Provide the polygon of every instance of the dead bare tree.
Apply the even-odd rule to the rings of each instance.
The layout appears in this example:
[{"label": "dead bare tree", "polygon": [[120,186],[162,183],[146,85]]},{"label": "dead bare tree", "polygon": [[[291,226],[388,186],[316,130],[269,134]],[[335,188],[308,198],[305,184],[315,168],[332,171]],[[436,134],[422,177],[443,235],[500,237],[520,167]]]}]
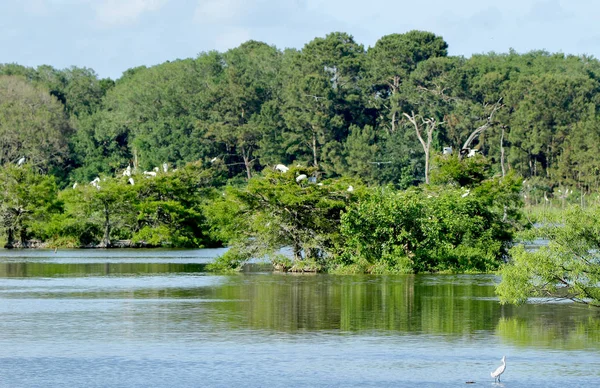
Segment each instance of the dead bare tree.
[{"label": "dead bare tree", "polygon": [[[432,136],[436,126],[443,124],[443,122],[437,122],[435,118],[424,118],[417,115],[411,110],[411,115],[404,113],[403,114],[413,125],[415,128],[417,136],[424,150],[425,156],[425,180],[426,184],[429,184],[429,167],[430,151],[432,140]],[[426,142],[423,138],[422,132],[424,128],[427,138]]]},{"label": "dead bare tree", "polygon": [[[469,149],[470,145],[473,141],[476,138],[493,124],[492,120],[495,113],[503,106],[501,103],[502,98],[500,98],[492,107],[491,111],[487,118],[485,123],[479,127],[474,130],[469,136],[463,145],[461,151]],[[465,152],[459,152],[459,159],[463,159],[462,158]],[[490,105],[486,104],[483,106],[486,108]]]}]

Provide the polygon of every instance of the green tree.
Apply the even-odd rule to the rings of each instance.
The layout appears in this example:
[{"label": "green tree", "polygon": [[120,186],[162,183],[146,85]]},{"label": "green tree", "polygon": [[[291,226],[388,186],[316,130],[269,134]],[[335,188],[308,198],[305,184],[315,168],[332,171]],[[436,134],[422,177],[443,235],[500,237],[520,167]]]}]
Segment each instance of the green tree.
[{"label": "green tree", "polygon": [[0,76],[0,165],[16,162],[20,157],[25,157],[27,162],[47,171],[52,168],[63,164],[68,152],[67,139],[74,131],[67,120],[61,104],[45,90],[34,86],[28,83],[22,78],[13,76]]},{"label": "green tree", "polygon": [[205,206],[210,206],[215,195],[214,187],[219,185],[218,180],[221,172],[216,168],[204,169],[198,163],[187,165],[175,171],[159,173],[156,177],[144,178],[135,176],[135,184],[137,211],[137,230],[133,237],[133,243],[140,242],[153,246],[190,247],[200,247],[218,244],[209,237],[204,211]]},{"label": "green tree", "polygon": [[0,224],[4,232],[6,240],[5,248],[28,247],[27,241],[34,236],[31,229],[35,229],[35,224],[47,221],[52,213],[58,210],[57,189],[55,181],[52,176],[40,174],[37,169],[29,165],[16,166],[8,165],[0,168]]},{"label": "green tree", "polygon": [[449,186],[428,186],[424,189],[412,189],[402,192],[386,189],[375,188],[369,197],[349,208],[341,218],[341,228],[344,244],[338,259],[341,271],[378,273],[387,272],[405,273],[449,271],[489,271],[498,268],[510,243],[518,221],[519,195],[520,184],[515,176],[489,179],[468,189]]},{"label": "green tree", "polygon": [[598,259],[600,248],[600,224],[598,220],[600,216],[600,208],[596,207],[584,210],[579,207],[574,207],[565,212],[564,225],[546,225],[536,233],[539,237],[550,240],[548,245],[535,250],[527,249],[523,244],[511,249],[511,261],[501,269],[502,282],[496,287],[501,303],[523,304],[531,297],[569,299],[578,302],[600,307],[600,265]]},{"label": "green tree", "polygon": [[222,86],[213,90],[215,103],[211,108],[211,113],[207,124],[209,128],[207,136],[225,144],[225,148],[231,149],[230,153],[235,153],[241,158],[248,180],[252,176],[254,160],[254,152],[259,145],[262,133],[260,115],[263,104],[274,98],[278,90],[278,76],[280,65],[280,52],[275,48],[264,43],[253,41],[248,41],[240,46],[227,52],[223,56],[223,68],[220,82]]},{"label": "green tree", "polygon": [[62,216],[62,225],[59,227],[83,244],[91,244],[101,248],[112,247],[112,239],[129,239],[136,230],[135,192],[133,186],[123,179],[105,178],[99,180],[94,184],[79,185],[73,189],[67,189],[63,192],[61,197],[64,202],[65,211]]},{"label": "green tree", "polygon": [[360,97],[359,82],[364,64],[365,55],[363,46],[355,42],[352,36],[344,33],[337,32],[329,34],[324,38],[317,38],[305,45],[300,52],[288,50],[284,56],[283,81],[283,105],[282,114],[285,120],[287,129],[284,135],[284,146],[287,152],[299,160],[329,172],[335,173],[335,162],[341,160],[342,151],[341,142],[346,138],[350,123],[359,121],[362,112],[357,107]]},{"label": "green tree", "polygon": [[233,248],[223,259],[228,262],[232,256],[238,256],[235,265],[252,258],[270,257],[275,263],[280,259],[279,250],[285,247],[291,247],[296,268],[302,268],[305,262],[313,269],[322,268],[327,257],[332,254],[339,236],[339,226],[341,213],[350,202],[357,199],[360,188],[355,182],[353,186],[346,180],[325,180],[318,183],[310,183],[308,176],[314,176],[316,168],[294,168],[284,173],[268,170],[264,172],[264,176],[252,177],[245,188],[228,188],[222,202],[213,204],[210,210],[211,223],[227,222],[221,227],[228,230],[227,234],[232,237]]},{"label": "green tree", "polygon": [[368,65],[368,76],[367,80],[372,94],[371,101],[382,112],[381,116],[386,118],[382,124],[393,133],[396,129],[400,113],[397,99],[401,85],[416,68],[418,63],[434,57],[442,57],[447,55],[447,43],[440,37],[428,32],[414,30],[403,34],[390,34],[379,39],[374,46],[367,51]]}]

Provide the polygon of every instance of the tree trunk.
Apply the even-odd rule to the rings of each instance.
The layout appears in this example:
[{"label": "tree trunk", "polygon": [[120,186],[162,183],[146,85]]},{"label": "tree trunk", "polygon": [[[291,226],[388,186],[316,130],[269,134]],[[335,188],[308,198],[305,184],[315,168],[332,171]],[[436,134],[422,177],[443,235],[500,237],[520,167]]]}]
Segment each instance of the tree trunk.
[{"label": "tree trunk", "polygon": [[243,159],[247,174],[247,178],[248,180],[251,179],[252,175],[251,169],[250,166],[250,157],[246,151],[247,150],[243,147],[241,148],[242,152]]},{"label": "tree trunk", "polygon": [[108,206],[106,203],[104,209],[105,218],[104,231],[104,235],[100,244],[99,243],[99,247],[104,248],[108,248],[111,246],[110,237],[110,215],[109,211]]},{"label": "tree trunk", "polygon": [[425,151],[425,183],[428,184],[429,184],[429,146]]},{"label": "tree trunk", "polygon": [[427,141],[424,140],[421,133],[422,128],[419,128],[419,124],[417,122],[416,115],[412,111],[410,115],[403,113],[403,115],[414,125],[418,139],[422,145],[425,155],[425,183],[429,185],[429,162],[430,148],[432,141],[432,135],[435,128],[438,123],[433,118],[425,119],[421,118],[422,123],[425,125],[426,129],[427,137]]},{"label": "tree trunk", "polygon": [[[492,120],[494,115],[496,111],[502,107],[500,98],[494,105],[491,112],[487,118],[486,123],[474,130],[469,136],[463,145],[461,149],[462,150],[468,149],[475,138],[483,132],[492,125]],[[462,159],[462,154],[459,149],[459,159]]]},{"label": "tree trunk", "polygon": [[500,144],[501,162],[502,175],[504,178],[505,174],[505,164],[504,166],[505,151],[503,146],[503,142],[505,133],[505,129],[503,125],[502,128]]},{"label": "tree trunk", "polygon": [[312,136],[312,145],[313,157],[313,161],[314,167],[318,167],[317,145],[317,134],[313,127]]},{"label": "tree trunk", "polygon": [[12,227],[8,227],[10,228],[7,228],[7,240],[5,245],[4,248],[9,249],[15,248],[14,247],[14,230]]}]

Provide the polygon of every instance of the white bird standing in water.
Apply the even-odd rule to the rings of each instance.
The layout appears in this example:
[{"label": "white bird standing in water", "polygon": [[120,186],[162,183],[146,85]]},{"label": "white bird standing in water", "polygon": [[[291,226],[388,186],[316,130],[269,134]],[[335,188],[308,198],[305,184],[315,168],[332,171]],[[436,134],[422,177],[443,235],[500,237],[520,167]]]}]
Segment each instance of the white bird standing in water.
[{"label": "white bird standing in water", "polygon": [[491,372],[491,377],[494,377],[496,382],[496,380],[499,382],[500,382],[500,375],[505,372],[506,366],[506,361],[505,363],[506,356],[503,356],[502,361],[502,365],[498,367],[495,371]]}]

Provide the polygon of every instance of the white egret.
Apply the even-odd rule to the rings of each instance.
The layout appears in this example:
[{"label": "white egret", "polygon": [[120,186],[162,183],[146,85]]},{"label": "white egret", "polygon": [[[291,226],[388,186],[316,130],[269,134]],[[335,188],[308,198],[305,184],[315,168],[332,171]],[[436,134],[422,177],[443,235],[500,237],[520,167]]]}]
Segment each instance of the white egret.
[{"label": "white egret", "polygon": [[156,172],[154,171],[144,171],[143,174],[149,176],[156,176]]},{"label": "white egret", "polygon": [[134,185],[134,179],[133,178],[129,178],[128,181],[131,185]]},{"label": "white egret", "polygon": [[73,189],[75,189],[77,187],[78,183],[76,181],[73,185]]},{"label": "white egret", "polygon": [[210,162],[211,163],[215,163],[218,159],[219,158],[215,157],[211,159]]},{"label": "white egret", "polygon": [[275,167],[275,169],[285,173],[286,172],[290,169],[286,166],[282,164],[277,164]]},{"label": "white egret", "polygon": [[303,180],[307,179],[307,175],[306,174],[302,174],[297,177],[296,178],[296,182],[298,182],[298,183],[302,181]]},{"label": "white egret", "polygon": [[17,165],[20,166],[24,164],[26,159],[25,157],[21,157],[17,162]]},{"label": "white egret", "polygon": [[347,190],[349,192],[353,192],[354,190],[353,186],[350,185]]},{"label": "white egret", "polygon": [[162,164],[163,170],[163,172],[166,172],[164,173],[168,172],[168,165],[166,162]]},{"label": "white egret", "polygon": [[470,189],[467,189],[465,193],[460,196],[463,198],[467,197],[470,193]]},{"label": "white egret", "polygon": [[500,377],[503,372],[504,374],[504,372],[506,368],[506,361],[505,363],[506,356],[503,356],[502,361],[502,365],[498,367],[495,371],[491,372],[491,377],[494,377],[496,382],[496,379],[499,383],[500,381]]},{"label": "white egret", "polygon": [[100,189],[100,187],[98,183],[100,182],[100,178],[98,177],[96,177],[92,182],[91,180],[90,184],[98,189]]}]

